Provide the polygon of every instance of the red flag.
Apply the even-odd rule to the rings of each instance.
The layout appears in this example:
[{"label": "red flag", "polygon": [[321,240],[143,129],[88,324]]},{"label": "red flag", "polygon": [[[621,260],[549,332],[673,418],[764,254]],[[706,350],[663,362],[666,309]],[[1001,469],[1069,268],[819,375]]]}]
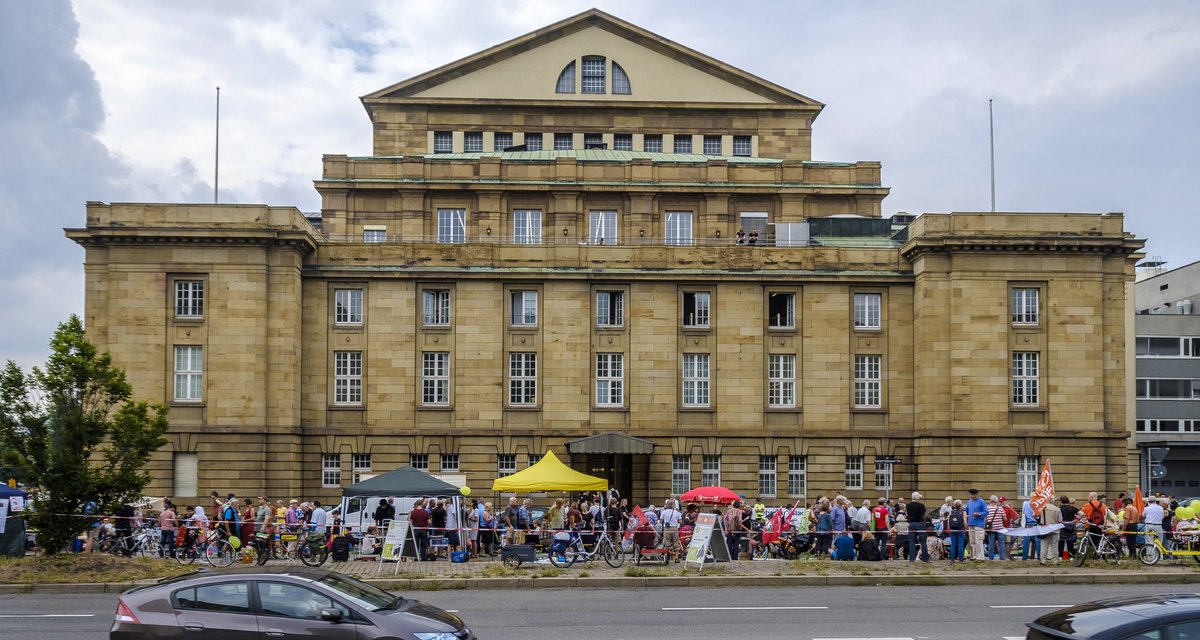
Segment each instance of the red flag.
[{"label": "red flag", "polygon": [[[635,505],[632,515],[638,522],[638,526],[641,526],[649,524],[649,520],[639,505]],[[635,528],[629,528],[628,527],[623,539],[631,539],[634,533]]]},{"label": "red flag", "polygon": [[783,528],[783,509],[781,508],[776,510],[770,522],[769,528],[763,532],[762,540],[763,544],[769,544],[779,539]]},{"label": "red flag", "polygon": [[1045,464],[1033,493],[1030,497],[1030,506],[1035,516],[1040,516],[1044,508],[1054,496],[1054,486],[1051,467],[1049,460],[1044,463]]}]

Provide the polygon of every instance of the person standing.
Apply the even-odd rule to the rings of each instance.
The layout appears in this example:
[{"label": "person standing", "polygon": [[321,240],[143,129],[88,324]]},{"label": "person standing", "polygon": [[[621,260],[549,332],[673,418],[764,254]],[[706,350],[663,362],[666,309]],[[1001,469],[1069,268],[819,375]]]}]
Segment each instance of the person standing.
[{"label": "person standing", "polygon": [[412,527],[416,548],[417,557],[422,560],[429,560],[428,545],[431,521],[429,512],[425,508],[426,503],[424,498],[417,500],[409,514],[409,521]]},{"label": "person standing", "polygon": [[986,559],[984,547],[984,536],[987,512],[987,504],[979,495],[978,488],[969,488],[970,499],[965,508],[967,519],[968,535],[970,546],[970,560],[982,561]]},{"label": "person standing", "polygon": [[1124,525],[1125,537],[1128,553],[1131,558],[1136,558],[1137,548],[1136,540],[1140,525],[1139,521],[1141,517],[1132,501],[1126,501],[1121,510]]},{"label": "person standing", "polygon": [[373,518],[377,527],[385,531],[387,526],[390,521],[395,519],[395,508],[386,499],[381,498],[373,514]]},{"label": "person standing", "polygon": [[[445,500],[432,499],[430,503],[433,507],[429,510],[431,531],[431,537],[439,537],[444,538],[447,545],[451,545],[447,534],[448,514]],[[432,560],[438,558],[438,551],[435,549],[431,551]]]},{"label": "person standing", "polygon": [[909,524],[910,531],[909,536],[909,563],[915,562],[918,546],[920,550],[920,561],[925,562],[930,561],[927,546],[928,525],[926,521],[927,513],[925,505],[921,502],[922,496],[919,492],[914,491],[911,496],[911,500],[906,506],[906,514]]},{"label": "person standing", "polygon": [[996,495],[990,495],[986,518],[987,556],[990,560],[1007,559],[1007,551],[1005,537],[1001,530],[1005,528],[1004,521],[1005,517],[1004,510]]},{"label": "person standing", "polygon": [[[1047,534],[1041,541],[1041,550],[1038,563],[1043,564],[1059,562],[1061,557],[1055,555],[1058,545],[1060,534],[1058,529]],[[1043,509],[1042,516],[1046,525],[1062,524],[1063,520],[1062,510],[1050,499]]]},{"label": "person standing", "polygon": [[174,558],[174,547],[176,531],[178,520],[175,505],[166,500],[163,510],[158,514],[158,523],[160,530],[160,557],[167,558]]},{"label": "person standing", "polygon": [[117,543],[120,547],[121,554],[127,557],[132,555],[132,532],[135,514],[134,508],[128,504],[123,504],[119,506],[114,515],[114,533],[117,538]]},{"label": "person standing", "polygon": [[965,562],[966,517],[961,499],[951,502],[951,509],[945,520],[947,529],[949,533],[950,557],[951,562]]},{"label": "person standing", "polygon": [[504,539],[506,544],[513,544],[516,539],[516,533],[519,526],[519,513],[518,502],[516,496],[510,496],[508,503],[503,513],[502,522],[505,528],[505,535]]},{"label": "person standing", "polygon": [[[1032,560],[1036,558],[1040,558],[1040,540],[1038,536],[1024,536],[1022,544],[1022,560]],[[1038,519],[1033,510],[1031,500],[1025,500],[1022,505],[1022,527],[1034,527],[1038,526]]]},{"label": "person standing", "polygon": [[1076,551],[1077,532],[1076,528],[1079,510],[1067,495],[1062,495],[1060,499],[1060,507],[1064,528],[1060,533],[1059,540],[1058,557],[1062,558],[1065,552],[1068,558],[1074,556]]},{"label": "person standing", "polygon": [[[1146,498],[1147,504],[1143,511],[1142,516],[1143,528],[1146,533],[1156,535],[1159,542],[1163,543],[1163,528],[1164,510],[1156,496],[1152,495]],[[1148,539],[1146,544],[1153,544],[1153,541]]]},{"label": "person standing", "polygon": [[735,500],[722,516],[722,525],[726,534],[727,547],[731,560],[737,560],[740,554],[740,542],[745,526],[743,522],[743,513],[741,507],[741,502]]},{"label": "person standing", "polygon": [[673,499],[667,499],[660,514],[663,530],[663,546],[671,553],[675,562],[679,562],[681,543],[679,535],[679,528],[682,521],[682,513],[677,510]]}]

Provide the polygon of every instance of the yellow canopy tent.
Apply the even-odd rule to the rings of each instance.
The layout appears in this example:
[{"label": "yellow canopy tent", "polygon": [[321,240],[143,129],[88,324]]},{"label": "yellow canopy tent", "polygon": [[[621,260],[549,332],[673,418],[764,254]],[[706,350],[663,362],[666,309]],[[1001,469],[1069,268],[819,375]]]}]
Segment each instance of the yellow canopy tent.
[{"label": "yellow canopy tent", "polygon": [[497,479],[493,482],[493,490],[499,492],[572,491],[601,491],[609,489],[607,480],[582,473],[568,467],[551,452],[547,451],[540,461],[534,465],[517,473]]}]

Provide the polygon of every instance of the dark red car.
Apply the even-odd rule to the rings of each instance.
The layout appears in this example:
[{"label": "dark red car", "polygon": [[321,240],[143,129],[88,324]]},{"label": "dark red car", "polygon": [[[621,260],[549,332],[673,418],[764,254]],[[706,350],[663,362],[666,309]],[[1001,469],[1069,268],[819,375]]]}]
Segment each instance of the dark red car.
[{"label": "dark red car", "polygon": [[431,640],[473,640],[477,638],[458,617],[439,608],[394,595],[363,582],[333,571],[300,567],[263,567],[193,573],[125,592],[120,597],[109,639],[116,640],[171,638],[242,640],[309,638],[372,640],[376,639]]}]

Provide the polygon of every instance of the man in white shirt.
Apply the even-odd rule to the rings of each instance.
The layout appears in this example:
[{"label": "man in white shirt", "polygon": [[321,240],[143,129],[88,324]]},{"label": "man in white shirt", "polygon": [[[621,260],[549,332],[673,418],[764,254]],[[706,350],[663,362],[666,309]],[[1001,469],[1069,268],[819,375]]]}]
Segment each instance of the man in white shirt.
[{"label": "man in white shirt", "polygon": [[858,525],[858,531],[867,531],[871,530],[872,512],[869,499],[864,499],[854,515],[854,519]]},{"label": "man in white shirt", "polygon": [[1147,532],[1153,531],[1160,542],[1163,540],[1163,532],[1164,508],[1160,505],[1157,496],[1150,495],[1146,499],[1147,504],[1142,513],[1143,530]]},{"label": "man in white shirt", "polygon": [[667,499],[659,516],[663,526],[663,546],[670,551],[675,561],[678,562],[681,549],[681,544],[678,531],[679,526],[682,519],[682,513],[677,510],[675,506],[675,501],[671,499]]},{"label": "man in white shirt", "polygon": [[322,507],[319,501],[315,500],[312,502],[313,508],[310,521],[311,533],[323,535],[326,533],[328,524],[328,516],[326,512]]}]

